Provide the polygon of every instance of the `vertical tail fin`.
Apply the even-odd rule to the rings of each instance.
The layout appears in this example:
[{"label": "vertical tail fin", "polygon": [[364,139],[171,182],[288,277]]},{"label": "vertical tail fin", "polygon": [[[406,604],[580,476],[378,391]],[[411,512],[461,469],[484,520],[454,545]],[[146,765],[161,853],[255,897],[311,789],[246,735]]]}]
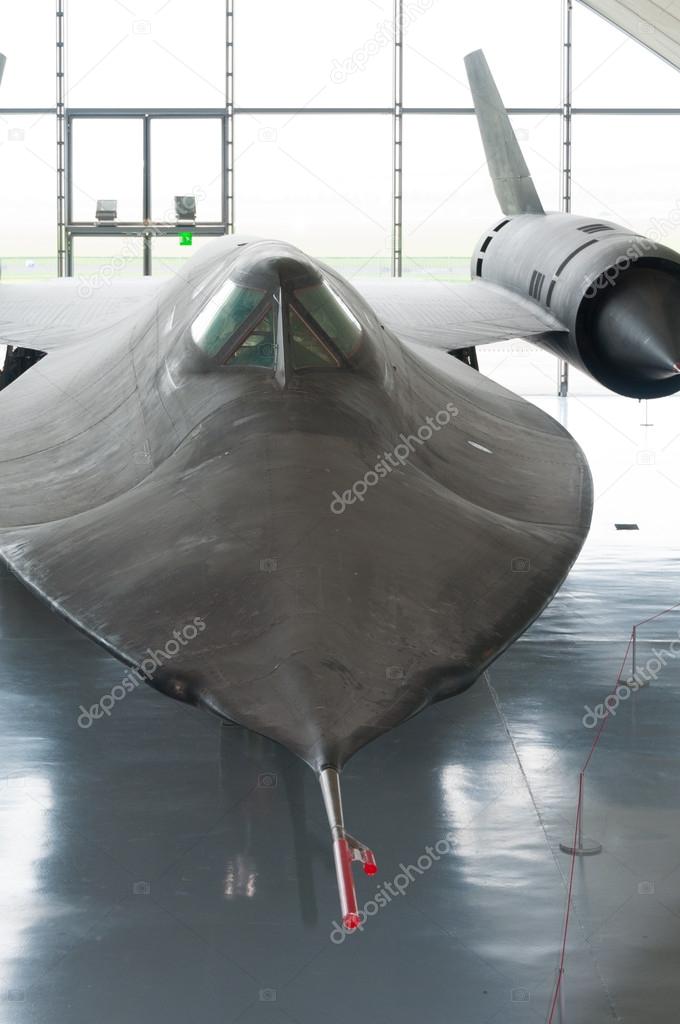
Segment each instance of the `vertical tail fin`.
[{"label": "vertical tail fin", "polygon": [[504,214],[511,215],[526,213],[543,214],[544,210],[508,116],[483,52],[479,50],[468,55],[465,59],[466,68],[482,140],[495,192]]}]

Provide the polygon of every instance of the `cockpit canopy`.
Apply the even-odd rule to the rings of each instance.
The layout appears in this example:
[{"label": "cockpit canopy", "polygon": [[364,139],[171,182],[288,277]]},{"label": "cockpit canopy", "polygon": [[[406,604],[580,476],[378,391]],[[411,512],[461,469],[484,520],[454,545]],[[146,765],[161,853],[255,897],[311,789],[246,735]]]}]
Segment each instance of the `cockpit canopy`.
[{"label": "cockpit canopy", "polygon": [[360,322],[333,284],[312,264],[286,256],[231,270],[231,275],[217,287],[191,324],[191,339],[207,357],[222,365],[274,368],[282,362],[293,370],[336,369],[349,365],[362,344],[363,329]]}]

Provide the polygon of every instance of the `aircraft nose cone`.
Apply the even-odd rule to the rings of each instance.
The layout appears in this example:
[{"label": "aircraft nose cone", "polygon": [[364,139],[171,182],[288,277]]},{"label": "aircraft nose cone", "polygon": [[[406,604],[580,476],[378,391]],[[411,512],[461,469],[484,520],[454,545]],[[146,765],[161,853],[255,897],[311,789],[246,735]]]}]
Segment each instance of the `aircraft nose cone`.
[{"label": "aircraft nose cone", "polygon": [[601,293],[593,321],[595,343],[599,354],[622,373],[644,381],[664,381],[680,373],[680,281],[668,271],[639,266],[623,274]]}]

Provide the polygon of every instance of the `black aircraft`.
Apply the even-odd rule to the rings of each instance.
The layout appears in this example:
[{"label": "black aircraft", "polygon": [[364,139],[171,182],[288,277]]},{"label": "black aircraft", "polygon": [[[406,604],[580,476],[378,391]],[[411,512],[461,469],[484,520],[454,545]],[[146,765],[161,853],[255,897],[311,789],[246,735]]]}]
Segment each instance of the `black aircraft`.
[{"label": "black aircraft", "polygon": [[344,924],[350,929],[359,923],[350,863],[376,870],[372,853],[344,830],[338,773],[356,750],[430,704],[463,692],[538,616],[564,580],[588,532],[592,503],[591,477],[582,450],[557,422],[453,356],[486,341],[523,337],[547,348],[623,395],[654,398],[680,390],[680,256],[617,225],[543,211],[485,60],[479,52],[466,61],[487,156],[504,216],[484,235],[473,257],[473,283],[349,282],[286,243],[228,236],[201,250],[172,281],[111,285],[85,300],[72,280],[43,286],[0,285],[0,341],[49,353],[0,395],[0,555],[15,574],[51,607],[162,692],[279,741],[319,774],[332,835]]}]

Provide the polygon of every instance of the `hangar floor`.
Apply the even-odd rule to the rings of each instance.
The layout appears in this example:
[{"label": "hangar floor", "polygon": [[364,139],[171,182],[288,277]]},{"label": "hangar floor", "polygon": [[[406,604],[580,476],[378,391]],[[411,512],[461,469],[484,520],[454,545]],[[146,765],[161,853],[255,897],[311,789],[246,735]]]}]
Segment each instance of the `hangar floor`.
[{"label": "hangar floor", "polygon": [[[329,938],[338,909],[325,820],[317,785],[309,770],[277,746],[142,688],[116,706],[112,715],[86,730],[77,727],[78,705],[89,705],[122,678],[118,664],[47,611],[5,572],[0,578],[0,1024],[115,1024],[133,1022],[232,1024],[343,1022],[466,1024],[545,1021],[559,953],[569,860],[557,847],[572,832],[578,772],[594,736],[581,722],[585,706],[599,703],[613,686],[632,623],[680,601],[677,531],[680,484],[680,401],[671,399],[648,407],[655,426],[639,426],[645,408],[627,400],[590,396],[536,401],[564,421],[585,447],[595,475],[597,505],[592,536],[565,586],[541,619],[467,694],[424,714],[360,753],[344,773],[348,827],[377,850],[381,874],[358,882],[361,903],[451,831],[456,844],[354,935],[335,945]],[[565,1020],[577,1024],[624,1021],[664,1024],[678,1015],[680,939],[680,673],[677,659],[652,684],[622,703],[605,730],[587,775],[586,832],[604,843],[604,853],[577,862],[565,978]],[[641,632],[639,661],[677,637],[680,615],[674,613]],[[638,523],[639,531],[616,532],[613,523]]]}]

